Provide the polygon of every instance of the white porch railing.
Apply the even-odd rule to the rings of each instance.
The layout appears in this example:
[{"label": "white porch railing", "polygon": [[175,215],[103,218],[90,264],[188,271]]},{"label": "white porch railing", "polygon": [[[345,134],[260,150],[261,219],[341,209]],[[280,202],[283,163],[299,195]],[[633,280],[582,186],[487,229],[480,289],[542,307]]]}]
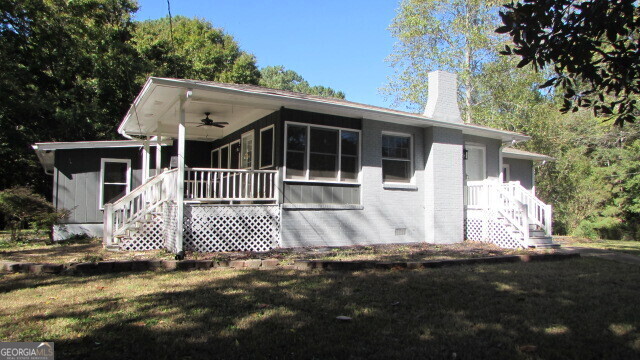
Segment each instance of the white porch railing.
[{"label": "white porch railing", "polygon": [[160,174],[152,178],[123,197],[113,203],[104,205],[104,246],[114,245],[114,240],[117,236],[122,234],[129,228],[148,214],[156,209],[166,201],[175,199],[177,187],[177,169],[173,169]]},{"label": "white porch railing", "polygon": [[515,181],[501,184],[503,189],[512,197],[523,204],[527,205],[528,216],[529,222],[538,226],[541,228],[545,229],[547,236],[552,236],[552,205],[546,204],[536,197],[533,193],[522,186],[519,181]]},{"label": "white porch railing", "polygon": [[552,233],[552,206],[544,203],[517,182],[502,183],[495,181],[484,180],[486,181],[468,181],[465,190],[465,204],[468,209],[478,209],[497,210],[515,226],[527,239],[530,224],[536,225],[543,229],[549,237]]},{"label": "white porch railing", "polygon": [[277,193],[275,188],[277,181],[277,170],[240,170],[220,169],[198,168],[191,168],[186,170],[185,177],[185,201],[217,201],[240,202],[253,201],[277,203]]}]

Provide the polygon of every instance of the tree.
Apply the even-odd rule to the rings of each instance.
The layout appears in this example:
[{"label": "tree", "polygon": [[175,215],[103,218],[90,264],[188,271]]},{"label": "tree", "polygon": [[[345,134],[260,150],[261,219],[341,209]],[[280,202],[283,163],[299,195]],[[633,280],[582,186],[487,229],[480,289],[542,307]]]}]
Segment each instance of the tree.
[{"label": "tree", "polygon": [[27,223],[39,230],[44,229],[49,230],[51,241],[52,237],[51,227],[58,221],[68,215],[68,211],[65,210],[57,211],[53,205],[45,199],[42,195],[36,194],[30,189],[26,187],[14,187],[0,191],[0,211],[3,215],[6,223],[11,231],[11,241],[19,240],[20,236],[20,231]]},{"label": "tree", "polygon": [[541,87],[553,86],[564,93],[563,112],[574,111],[581,107],[593,109],[595,115],[615,115],[615,124],[621,126],[626,122],[632,122],[639,113],[637,97],[640,92],[640,11],[635,0],[524,0],[524,2],[510,3],[500,14],[504,25],[497,29],[497,33],[508,33],[513,41],[513,47],[506,45],[503,54],[521,57],[518,68],[530,64],[536,69],[552,68],[554,73]]},{"label": "tree", "polygon": [[260,74],[256,66],[256,60],[254,56],[241,50],[238,44],[231,35],[227,34],[221,29],[214,28],[210,22],[201,19],[176,16],[171,20],[167,17],[155,20],[149,20],[137,23],[137,28],[133,37],[134,46],[146,63],[145,76],[151,76],[170,77],[236,83],[258,84]]},{"label": "tree", "polygon": [[30,145],[37,141],[61,141],[107,139],[116,135],[115,128],[134,95],[133,80],[140,62],[129,41],[133,25],[131,15],[136,9],[135,2],[127,0],[85,0],[75,1],[53,0],[10,0],[0,2],[0,71],[0,190],[18,184],[35,186],[42,193],[50,184],[50,180],[45,177]]},{"label": "tree", "polygon": [[261,76],[259,83],[262,86],[277,89],[293,91],[314,95],[343,99],[345,99],[345,94],[341,91],[337,91],[329,87],[319,86],[312,86],[300,75],[296,71],[284,69],[284,66],[267,66],[260,70]]},{"label": "tree", "polygon": [[496,16],[498,2],[493,0],[403,0],[397,14],[389,28],[397,41],[393,53],[388,60],[395,69],[395,74],[383,92],[394,95],[397,104],[404,103],[410,108],[421,109],[427,101],[427,72],[434,70],[445,70],[459,74],[460,94],[463,104],[462,108],[468,123],[472,118],[471,110],[476,101],[476,78],[481,72],[483,64],[495,59],[495,50],[500,41],[499,37],[493,31],[497,25],[498,20]]}]

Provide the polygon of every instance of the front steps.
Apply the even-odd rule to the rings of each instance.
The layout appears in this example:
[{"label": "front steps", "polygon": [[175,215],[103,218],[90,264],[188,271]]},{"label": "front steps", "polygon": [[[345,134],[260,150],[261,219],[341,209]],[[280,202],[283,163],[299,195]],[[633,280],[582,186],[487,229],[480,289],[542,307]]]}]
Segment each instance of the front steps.
[{"label": "front steps", "polygon": [[525,240],[525,246],[530,248],[543,249],[552,249],[559,248],[560,244],[553,243],[551,236],[547,236],[545,231],[541,229],[534,225],[530,225],[529,235],[529,239]]}]

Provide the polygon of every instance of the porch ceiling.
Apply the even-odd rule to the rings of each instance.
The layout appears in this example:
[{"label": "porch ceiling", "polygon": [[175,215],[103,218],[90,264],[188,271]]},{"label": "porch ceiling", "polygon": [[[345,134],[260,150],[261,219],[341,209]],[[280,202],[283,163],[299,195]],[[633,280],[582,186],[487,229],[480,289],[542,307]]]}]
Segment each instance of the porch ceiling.
[{"label": "porch ceiling", "polygon": [[[218,92],[191,89],[191,93],[184,103],[186,126],[186,138],[194,140],[213,140],[221,138],[277,110],[279,107],[258,106],[254,103],[249,103]],[[179,114],[181,98],[186,96],[186,89],[182,87],[166,86],[153,84],[145,87],[125,118],[119,130],[121,134],[137,136],[159,136],[177,138],[178,134]],[[210,120],[230,123],[223,128],[219,128],[211,126],[201,126],[200,120],[205,117],[205,111],[210,113]]]}]

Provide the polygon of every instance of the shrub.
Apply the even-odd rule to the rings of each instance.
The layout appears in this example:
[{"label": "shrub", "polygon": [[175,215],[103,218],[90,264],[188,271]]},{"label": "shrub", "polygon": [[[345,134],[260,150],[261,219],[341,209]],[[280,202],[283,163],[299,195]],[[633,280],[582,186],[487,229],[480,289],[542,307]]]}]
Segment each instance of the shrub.
[{"label": "shrub", "polygon": [[11,240],[14,241],[20,238],[20,230],[27,226],[37,229],[45,229],[49,230],[50,241],[52,238],[51,226],[69,214],[66,210],[60,211],[56,210],[52,203],[48,202],[42,195],[34,193],[30,188],[18,186],[0,191],[0,212],[4,216],[7,226],[11,231]]}]

